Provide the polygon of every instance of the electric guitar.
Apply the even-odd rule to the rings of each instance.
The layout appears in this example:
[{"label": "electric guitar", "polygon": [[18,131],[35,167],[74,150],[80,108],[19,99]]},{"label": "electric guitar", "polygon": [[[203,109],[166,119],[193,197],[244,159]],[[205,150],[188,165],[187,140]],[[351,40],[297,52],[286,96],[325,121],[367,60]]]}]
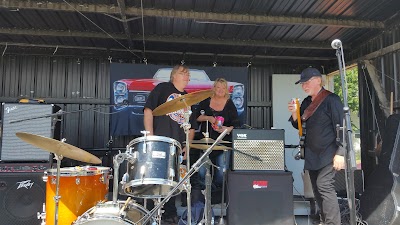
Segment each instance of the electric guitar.
[{"label": "electric guitar", "polygon": [[300,105],[299,100],[297,97],[295,101],[296,107],[296,111],[298,127],[299,135],[300,139],[299,144],[299,152],[297,156],[300,158],[298,159],[304,159],[304,146],[306,130],[306,126],[305,128],[306,123],[304,120],[303,123],[300,114]]}]

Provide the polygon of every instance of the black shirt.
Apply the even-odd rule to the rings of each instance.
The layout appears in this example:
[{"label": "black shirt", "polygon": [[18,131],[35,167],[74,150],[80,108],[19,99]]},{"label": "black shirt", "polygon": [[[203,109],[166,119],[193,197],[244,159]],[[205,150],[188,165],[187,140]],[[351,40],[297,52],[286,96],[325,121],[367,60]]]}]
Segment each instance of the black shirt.
[{"label": "black shirt", "polygon": [[[210,107],[211,98],[208,98],[200,102],[198,109],[197,115],[201,115],[200,111],[204,109],[204,115],[211,116],[215,117],[220,116],[224,118],[223,126],[229,127],[232,126],[235,128],[240,126],[240,122],[238,117],[237,110],[234,104],[231,99],[228,99],[222,111],[216,111]],[[209,137],[216,140],[220,134],[219,132],[215,131],[212,127],[211,123],[208,123],[208,127]],[[200,132],[206,132],[207,122],[201,122],[201,127]],[[223,140],[232,142],[232,134],[226,134]],[[218,151],[214,151],[210,154],[210,158],[214,157],[214,156],[218,155]],[[196,139],[205,138],[202,134],[200,135],[196,135]],[[228,144],[222,144],[226,146],[231,146]],[[220,150],[219,153],[223,153]]]},{"label": "black shirt", "polygon": [[[186,140],[186,136],[184,130],[180,127],[184,122],[184,112],[188,110],[188,108],[184,108],[172,113],[166,115],[153,117],[153,129],[154,135],[163,136],[172,138],[176,140],[181,144]],[[176,89],[172,82],[165,82],[157,85],[150,94],[148,99],[144,107],[153,110],[163,103],[167,102],[188,93],[186,91],[182,92]],[[191,129],[197,129],[197,125],[193,112],[190,117]]]},{"label": "black shirt", "polygon": [[[311,170],[317,170],[333,162],[334,155],[338,154],[343,156],[345,153],[344,149],[339,145],[336,139],[336,126],[338,123],[341,127],[343,123],[343,105],[340,99],[340,97],[333,93],[329,94],[314,113],[306,122],[305,149],[305,162],[304,169]],[[300,114],[303,115],[304,111],[311,103],[311,96],[307,96],[303,101],[300,108]],[[288,120],[292,123],[293,127],[298,128],[297,121],[293,121],[292,117]]]}]

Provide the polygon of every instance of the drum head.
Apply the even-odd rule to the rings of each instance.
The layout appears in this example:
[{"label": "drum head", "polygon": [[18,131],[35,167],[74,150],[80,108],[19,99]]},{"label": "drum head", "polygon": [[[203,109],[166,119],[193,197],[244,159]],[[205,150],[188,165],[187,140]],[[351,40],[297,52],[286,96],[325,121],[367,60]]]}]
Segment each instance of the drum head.
[{"label": "drum head", "polygon": [[133,140],[127,145],[130,147],[131,147],[136,144],[141,142],[150,141],[156,142],[157,141],[164,142],[172,144],[176,146],[180,149],[182,148],[180,143],[174,139],[167,137],[161,136],[157,136],[154,135],[150,136],[140,137]]}]

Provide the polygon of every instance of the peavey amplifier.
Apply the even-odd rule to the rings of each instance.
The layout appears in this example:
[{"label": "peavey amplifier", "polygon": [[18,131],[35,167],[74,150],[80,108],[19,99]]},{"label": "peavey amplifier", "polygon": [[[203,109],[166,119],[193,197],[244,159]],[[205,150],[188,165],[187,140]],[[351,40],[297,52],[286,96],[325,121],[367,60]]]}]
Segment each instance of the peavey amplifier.
[{"label": "peavey amplifier", "polygon": [[232,133],[233,135],[233,147],[232,170],[284,170],[285,165],[284,158],[284,130],[282,129],[265,130],[257,129],[234,129]]}]

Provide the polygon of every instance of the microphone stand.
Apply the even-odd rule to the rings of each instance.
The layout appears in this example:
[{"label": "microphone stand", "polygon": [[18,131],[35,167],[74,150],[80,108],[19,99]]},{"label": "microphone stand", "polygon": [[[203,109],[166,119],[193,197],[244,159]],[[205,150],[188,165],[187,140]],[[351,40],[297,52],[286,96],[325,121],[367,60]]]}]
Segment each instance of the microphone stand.
[{"label": "microphone stand", "polygon": [[339,70],[341,78],[344,109],[343,107],[344,113],[343,123],[342,127],[338,127],[340,125],[337,125],[338,138],[339,138],[339,130],[343,130],[343,146],[346,150],[345,158],[346,164],[345,172],[346,182],[347,197],[349,206],[350,214],[350,225],[356,225],[356,213],[355,200],[354,177],[354,171],[356,168],[355,156],[353,147],[352,138],[352,131],[351,122],[347,98],[347,84],[346,79],[344,58],[342,45],[340,44],[336,50],[336,55],[338,59]]}]

